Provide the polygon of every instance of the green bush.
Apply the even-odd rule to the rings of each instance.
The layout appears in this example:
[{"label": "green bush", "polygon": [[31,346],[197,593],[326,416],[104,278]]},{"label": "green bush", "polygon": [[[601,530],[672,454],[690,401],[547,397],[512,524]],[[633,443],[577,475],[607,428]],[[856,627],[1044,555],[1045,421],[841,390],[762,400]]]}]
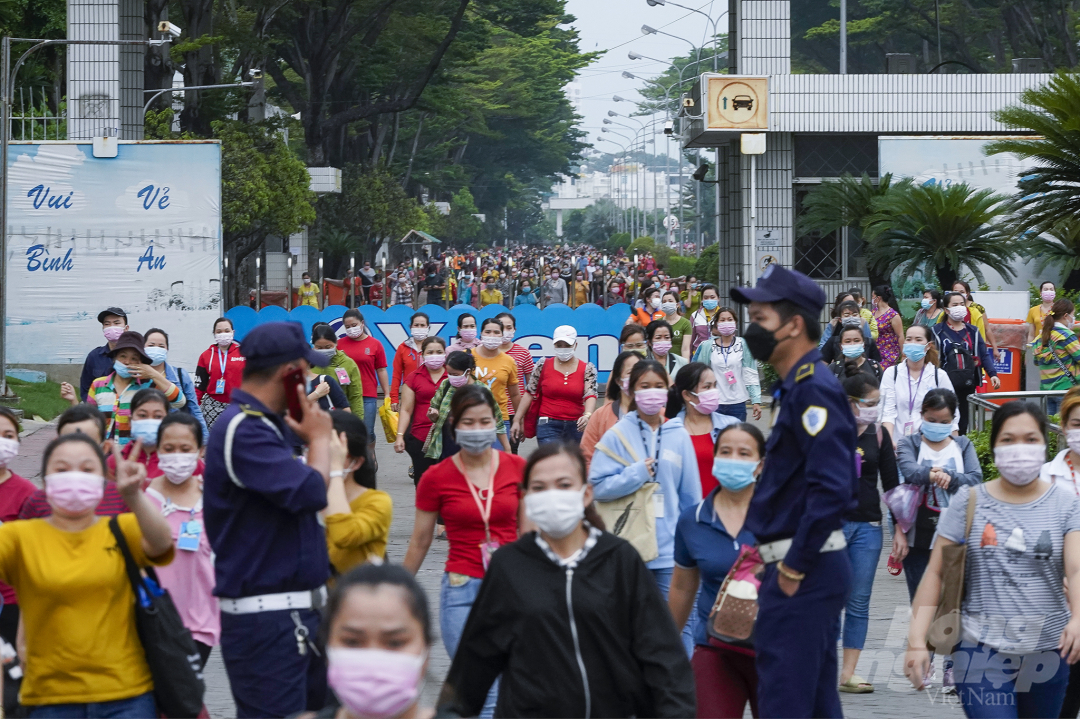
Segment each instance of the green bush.
[{"label": "green bush", "polygon": [[719,282],[719,243],[714,243],[704,248],[695,265],[694,273],[700,282],[715,284]]},{"label": "green bush", "polygon": [[673,251],[665,245],[657,245],[652,251],[656,263],[659,268],[667,268],[671,258],[673,255]]},{"label": "green bush", "polygon": [[648,236],[640,236],[631,243],[627,249],[627,255],[642,254],[648,252],[653,252],[656,248],[655,242],[653,238]]},{"label": "green bush", "polygon": [[694,275],[697,262],[697,258],[678,255],[671,255],[668,259],[665,268],[671,275],[676,277]]},{"label": "green bush", "polygon": [[759,373],[759,380],[761,391],[763,397],[769,395],[773,389],[781,380],[778,374],[771,364],[760,362],[758,363]]},{"label": "green bush", "polygon": [[[990,447],[990,437],[991,427],[989,422],[981,432],[968,431],[967,436],[972,442],[976,450],[982,471],[984,481],[989,481],[998,477],[992,451]],[[1047,445],[1048,459],[1056,456],[1058,452],[1058,444],[1059,436],[1054,432],[1048,432]],[[1059,420],[1056,415],[1049,418],[1050,423],[1057,424]]]},{"label": "green bush", "polygon": [[[1080,291],[1067,289],[1058,287],[1056,291],[1056,295],[1058,299],[1068,299],[1075,303],[1080,303]],[[1030,306],[1040,305],[1042,301],[1038,286],[1029,281]]]},{"label": "green bush", "polygon": [[612,234],[607,243],[607,247],[612,251],[616,251],[621,248],[625,249],[629,247],[631,243],[631,233],[623,232]]}]

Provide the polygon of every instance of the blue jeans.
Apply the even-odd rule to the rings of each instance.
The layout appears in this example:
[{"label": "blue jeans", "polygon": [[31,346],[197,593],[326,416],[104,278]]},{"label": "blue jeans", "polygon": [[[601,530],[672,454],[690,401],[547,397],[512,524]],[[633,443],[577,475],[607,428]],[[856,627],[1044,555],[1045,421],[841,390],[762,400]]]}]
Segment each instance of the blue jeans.
[{"label": "blue jeans", "polygon": [[363,401],[364,411],[364,422],[368,432],[369,443],[374,444],[375,440],[375,424],[378,417],[378,409],[380,404],[377,397],[364,397]]},{"label": "blue jeans", "polygon": [[733,417],[737,419],[741,422],[745,422],[747,418],[747,409],[745,403],[737,403],[735,404],[719,405],[717,412],[724,415]]},{"label": "blue jeans", "polygon": [[536,434],[537,443],[542,444],[561,440],[577,444],[581,442],[583,432],[577,431],[577,422],[573,420],[562,420],[548,419],[550,420],[538,422]]},{"label": "blue jeans", "polygon": [[1070,671],[1069,665],[1053,650],[1022,655],[1002,653],[981,644],[973,646],[963,641],[952,654],[957,692],[967,718],[1017,718],[1058,717],[1064,700]]},{"label": "blue jeans", "polygon": [[[465,625],[482,583],[482,579],[470,577],[460,586],[451,586],[450,573],[444,572],[441,583],[440,598],[440,629],[445,649],[452,660],[460,643]],[[480,715],[484,719],[493,718],[498,693],[499,685],[498,678],[490,689]]]},{"label": "blue jeans", "polygon": [[1061,405],[1063,401],[1063,396],[1052,396],[1047,398],[1047,415],[1050,416],[1056,415],[1059,413]]},{"label": "blue jeans", "polygon": [[[698,621],[697,601],[695,597],[695,604],[682,631],[681,639],[688,656],[692,659],[694,648],[694,634]],[[667,600],[673,574],[673,568],[659,568],[650,570],[665,600]]]},{"label": "blue jeans", "polygon": [[28,707],[30,717],[37,719],[146,719],[158,716],[153,693],[150,692],[126,699],[95,703],[73,704],[55,704],[32,706]]},{"label": "blue jeans", "polygon": [[863,650],[868,626],[870,601],[874,578],[882,547],[882,528],[880,523],[872,524],[868,522],[845,522],[843,532],[848,545],[846,550],[852,564],[852,582],[844,613],[842,638],[844,648]]}]

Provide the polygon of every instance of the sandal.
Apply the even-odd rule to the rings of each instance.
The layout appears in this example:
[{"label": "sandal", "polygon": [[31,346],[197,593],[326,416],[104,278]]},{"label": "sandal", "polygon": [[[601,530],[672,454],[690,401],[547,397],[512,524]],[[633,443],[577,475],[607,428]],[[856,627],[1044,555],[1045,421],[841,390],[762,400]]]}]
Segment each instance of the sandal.
[{"label": "sandal", "polygon": [[874,691],[873,685],[858,675],[853,675],[848,681],[839,685],[839,691],[849,693],[859,694],[870,693]]}]

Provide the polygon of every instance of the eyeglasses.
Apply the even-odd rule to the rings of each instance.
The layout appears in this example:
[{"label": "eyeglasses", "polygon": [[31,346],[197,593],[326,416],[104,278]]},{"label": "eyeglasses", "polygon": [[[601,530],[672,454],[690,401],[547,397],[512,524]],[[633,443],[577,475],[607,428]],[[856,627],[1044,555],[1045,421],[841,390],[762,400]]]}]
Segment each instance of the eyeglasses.
[{"label": "eyeglasses", "polygon": [[645,342],[641,342],[637,343],[627,343],[623,345],[623,351],[629,351],[644,350],[647,346]]}]

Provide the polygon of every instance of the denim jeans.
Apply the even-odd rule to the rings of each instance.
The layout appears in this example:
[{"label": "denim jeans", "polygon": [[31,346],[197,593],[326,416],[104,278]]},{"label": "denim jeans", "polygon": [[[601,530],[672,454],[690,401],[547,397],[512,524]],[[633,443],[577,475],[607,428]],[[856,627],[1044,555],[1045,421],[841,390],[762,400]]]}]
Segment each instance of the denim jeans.
[{"label": "denim jeans", "polygon": [[1052,396],[1047,398],[1047,416],[1058,415],[1063,400],[1063,396]]},{"label": "denim jeans", "polygon": [[[444,572],[441,585],[440,598],[440,628],[445,649],[452,660],[460,643],[465,625],[482,583],[482,579],[470,577],[461,586],[451,586],[450,573]],[[493,718],[498,692],[498,680],[496,680],[489,692],[480,715],[484,719]]]},{"label": "denim jeans", "polygon": [[723,415],[733,417],[737,419],[741,422],[745,422],[747,418],[747,410],[745,402],[733,404],[719,405],[717,412]]},{"label": "denim jeans", "polygon": [[583,433],[577,430],[577,422],[573,420],[560,420],[550,419],[547,421],[538,423],[536,435],[537,443],[542,444],[561,440],[573,443],[580,443]]},{"label": "denim jeans", "polygon": [[375,444],[375,425],[378,418],[378,409],[380,404],[377,397],[364,397],[363,401],[364,411],[364,422],[368,432],[369,443]]},{"label": "denim jeans", "polygon": [[[694,634],[698,621],[697,599],[695,604],[682,631],[682,641],[687,652],[688,658],[692,658],[694,650]],[[659,568],[650,570],[665,600],[667,600],[673,574],[673,568]]]},{"label": "denim jeans", "polygon": [[882,528],[880,523],[858,522],[845,522],[843,530],[852,567],[852,582],[844,613],[842,638],[844,648],[863,650],[868,626],[870,601],[874,578],[882,548]]},{"label": "denim jeans", "polygon": [[973,646],[963,641],[953,653],[954,673],[958,697],[968,718],[1015,718],[1058,717],[1062,707],[1071,667],[1053,650],[1028,654],[1011,654],[999,652],[980,643]]},{"label": "denim jeans", "polygon": [[94,703],[68,704],[51,704],[26,707],[30,710],[28,715],[34,719],[146,719],[158,716],[153,694],[150,692],[126,699]]},{"label": "denim jeans", "polygon": [[913,601],[916,591],[929,562],[931,550],[922,548],[910,548],[906,557],[902,560],[903,570],[907,584],[909,595],[909,600]]}]

